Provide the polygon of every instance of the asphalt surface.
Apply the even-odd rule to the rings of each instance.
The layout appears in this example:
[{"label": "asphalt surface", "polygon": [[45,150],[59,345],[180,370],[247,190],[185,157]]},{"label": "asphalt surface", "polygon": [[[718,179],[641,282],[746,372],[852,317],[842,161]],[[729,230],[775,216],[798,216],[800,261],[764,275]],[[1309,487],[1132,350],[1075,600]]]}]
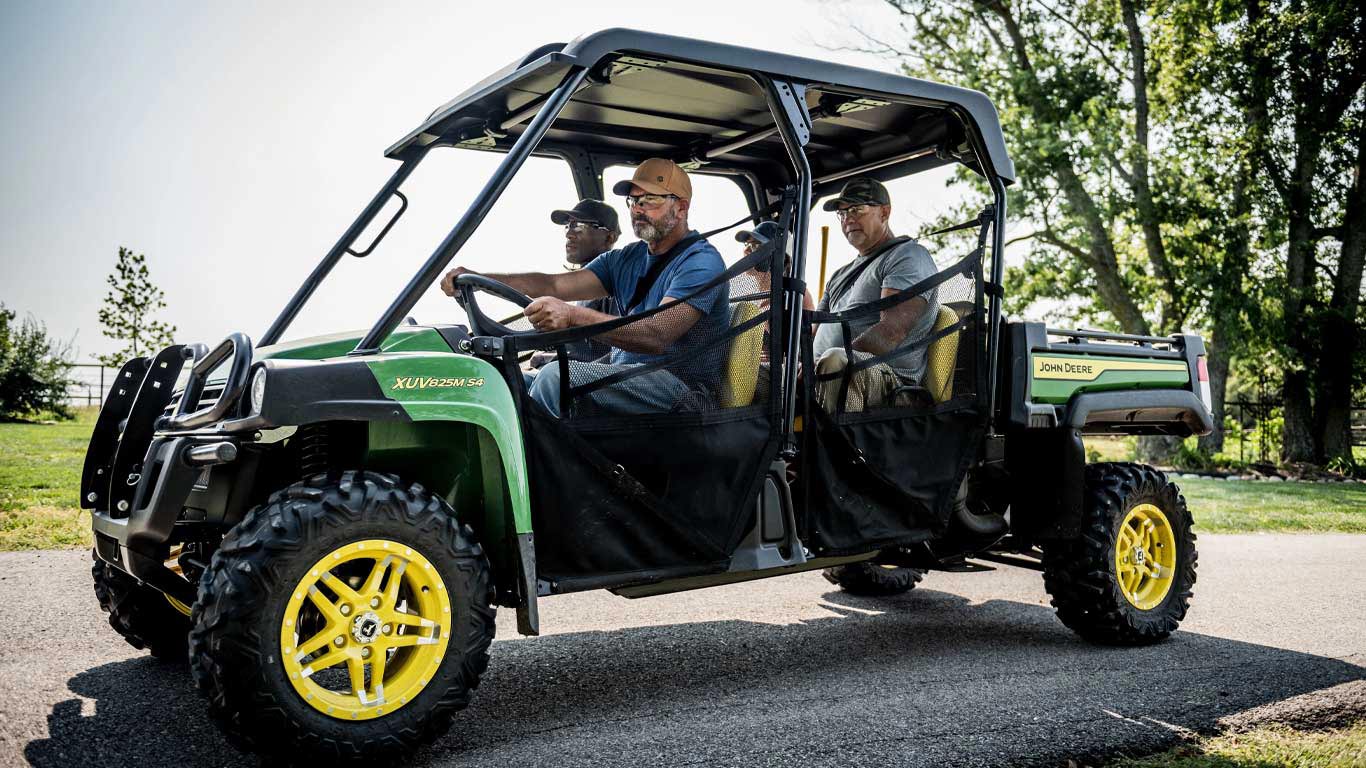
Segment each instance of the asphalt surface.
[{"label": "asphalt surface", "polygon": [[[631,602],[603,592],[564,596],[541,601],[543,637],[519,638],[511,610],[500,611],[491,665],[470,709],[460,715],[450,733],[417,757],[422,766],[640,766],[1057,765],[1070,758],[1158,749],[1188,733],[1285,715],[1300,725],[1349,720],[1366,714],[1366,536],[1330,535],[1203,535],[1196,599],[1181,631],[1164,644],[1140,649],[1099,648],[1082,643],[1053,618],[1039,573],[1005,567],[987,574],[931,574],[914,592],[893,599],[852,599],[812,573]],[[183,666],[164,665],[129,647],[108,628],[91,592],[86,552],[0,553],[0,764],[119,766],[251,765],[256,761],[234,751],[215,730]]]}]

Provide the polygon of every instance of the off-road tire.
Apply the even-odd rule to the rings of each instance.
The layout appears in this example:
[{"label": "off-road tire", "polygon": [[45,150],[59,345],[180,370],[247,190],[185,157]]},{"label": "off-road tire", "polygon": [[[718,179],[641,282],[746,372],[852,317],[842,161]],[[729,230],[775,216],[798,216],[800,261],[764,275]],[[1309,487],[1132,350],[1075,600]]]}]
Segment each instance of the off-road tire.
[{"label": "off-road tire", "polygon": [[[1197,553],[1192,519],[1178,487],[1161,471],[1146,465],[1127,463],[1099,463],[1086,466],[1082,534],[1074,541],[1045,543],[1043,558],[1045,585],[1060,620],[1086,640],[1100,644],[1133,646],[1159,642],[1175,631],[1186,614],[1196,578]],[[1162,601],[1146,611],[1138,608],[1126,598],[1117,578],[1116,545],[1119,527],[1132,508],[1147,502],[1161,510],[1171,526],[1176,548],[1173,582]]]},{"label": "off-road tire", "polygon": [[886,566],[871,562],[865,561],[824,569],[823,574],[827,581],[839,587],[844,591],[857,596],[890,596],[902,594],[911,590],[925,577],[925,571],[908,567]]},{"label": "off-road tire", "polygon": [[[402,485],[396,477],[366,472],[347,472],[340,475],[318,475],[273,494],[266,504],[251,511],[223,540],[201,581],[190,633],[190,663],[195,682],[209,699],[210,711],[234,745],[268,757],[308,762],[327,761],[373,765],[399,762],[449,729],[454,713],[466,707],[487,665],[495,628],[494,589],[488,561],[469,528],[459,523],[446,502],[418,485]],[[334,719],[307,704],[286,679],[279,654],[281,616],[295,586],[312,564],[336,547],[371,538],[395,540],[421,553],[436,569],[448,590],[453,624],[445,656],[424,689],[402,707],[373,719],[353,722]]]},{"label": "off-road tire", "polygon": [[170,604],[163,593],[151,587],[140,584],[133,578],[95,556],[92,571],[94,591],[101,608],[109,614],[108,621],[111,627],[135,648],[148,650],[154,657],[167,662],[183,663],[186,659],[190,619]]}]

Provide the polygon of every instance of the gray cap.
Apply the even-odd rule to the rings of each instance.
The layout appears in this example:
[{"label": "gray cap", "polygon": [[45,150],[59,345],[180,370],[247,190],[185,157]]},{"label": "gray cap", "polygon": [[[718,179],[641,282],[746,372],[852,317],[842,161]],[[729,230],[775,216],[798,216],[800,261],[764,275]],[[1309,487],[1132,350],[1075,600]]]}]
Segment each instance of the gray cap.
[{"label": "gray cap", "polygon": [[845,184],[839,196],[826,202],[822,207],[825,212],[834,211],[842,204],[847,206],[864,204],[877,205],[887,205],[891,203],[889,192],[882,183],[869,177],[856,177]]}]

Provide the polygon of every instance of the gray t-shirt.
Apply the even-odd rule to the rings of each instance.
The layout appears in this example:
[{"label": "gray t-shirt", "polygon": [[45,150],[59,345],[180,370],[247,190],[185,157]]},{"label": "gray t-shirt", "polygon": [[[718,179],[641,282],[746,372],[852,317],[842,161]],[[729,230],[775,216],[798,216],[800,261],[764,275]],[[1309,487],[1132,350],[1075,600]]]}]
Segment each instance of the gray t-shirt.
[{"label": "gray t-shirt", "polygon": [[[937,269],[927,249],[911,239],[873,258],[877,260],[865,269],[848,289],[843,291],[835,305],[831,307],[829,293],[822,297],[818,309],[824,311],[841,312],[881,299],[883,289],[904,290],[935,274]],[[928,335],[932,330],[938,311],[937,288],[932,288],[922,294],[929,306],[915,321],[899,346],[906,346]],[[926,348],[922,346],[888,361],[897,374],[918,384],[923,381],[926,365]],[[816,357],[831,347],[843,347],[844,341],[840,323],[819,324],[813,342]],[[878,322],[880,316],[874,314],[850,321],[851,342]],[[847,274],[867,257],[860,256],[856,261],[836,272],[827,283],[827,289],[839,286],[842,275]]]}]

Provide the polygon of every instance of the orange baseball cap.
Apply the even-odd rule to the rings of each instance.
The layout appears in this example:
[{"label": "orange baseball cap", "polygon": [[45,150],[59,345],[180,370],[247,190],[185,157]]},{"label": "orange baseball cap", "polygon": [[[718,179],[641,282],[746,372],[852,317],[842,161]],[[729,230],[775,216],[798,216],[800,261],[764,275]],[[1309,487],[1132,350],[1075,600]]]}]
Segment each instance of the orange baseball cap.
[{"label": "orange baseball cap", "polygon": [[692,190],[689,176],[679,165],[665,158],[650,158],[641,163],[636,169],[632,179],[619,182],[611,189],[615,195],[624,196],[630,193],[632,186],[638,187],[648,193],[664,195],[673,195],[682,199],[691,200]]}]

